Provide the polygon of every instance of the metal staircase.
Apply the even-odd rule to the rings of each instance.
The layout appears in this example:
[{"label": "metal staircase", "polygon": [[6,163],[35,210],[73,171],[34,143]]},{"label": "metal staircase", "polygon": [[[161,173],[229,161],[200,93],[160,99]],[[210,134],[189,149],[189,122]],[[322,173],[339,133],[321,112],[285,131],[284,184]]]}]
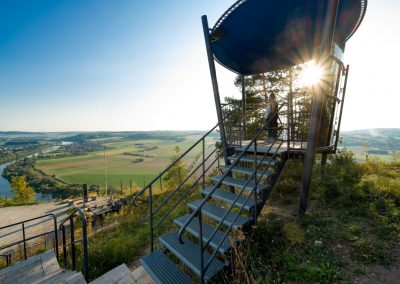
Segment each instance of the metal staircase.
[{"label": "metal staircase", "polygon": [[[164,209],[165,215],[159,217],[160,221],[155,222],[155,212],[159,212],[181,188],[185,187],[183,182],[168,195],[166,199],[161,201],[161,206],[155,207],[154,202],[153,186],[162,178],[163,172],[134,197],[134,202],[147,191],[148,197],[150,234],[151,242],[151,252],[139,261],[157,283],[191,283],[197,279],[203,282],[208,282],[220,272],[230,265],[229,256],[232,244],[241,242],[234,237],[234,231],[239,230],[246,234],[256,222],[259,215],[287,159],[287,152],[283,147],[282,133],[285,128],[281,128],[279,138],[269,143],[264,143],[266,131],[265,125],[247,144],[240,146],[237,142],[234,147],[230,146],[228,159],[230,163],[222,165],[217,155],[217,163],[209,161],[206,171],[207,157],[212,157],[203,152],[203,159],[195,169],[203,169],[200,174],[195,174],[193,170],[184,181],[191,180],[196,177],[191,185],[186,185],[189,190],[185,191],[169,209]],[[187,201],[188,214],[175,216],[170,214],[185,197],[196,195],[201,198]],[[165,225],[166,231],[159,235],[157,246],[155,241],[156,229],[167,220],[171,223]],[[212,169],[217,169],[220,174],[212,175]],[[187,155],[186,151],[178,160],[182,159]],[[204,143],[204,136],[197,143]],[[174,162],[165,171],[174,167]]]}]

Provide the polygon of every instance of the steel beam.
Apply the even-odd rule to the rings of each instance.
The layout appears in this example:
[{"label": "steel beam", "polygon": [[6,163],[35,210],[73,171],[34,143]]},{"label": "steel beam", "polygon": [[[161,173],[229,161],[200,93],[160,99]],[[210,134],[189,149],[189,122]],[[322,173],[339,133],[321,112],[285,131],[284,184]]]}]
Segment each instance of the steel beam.
[{"label": "steel beam", "polygon": [[[298,209],[299,216],[303,216],[307,208],[308,196],[309,190],[311,183],[313,165],[315,157],[315,152],[318,141],[318,133],[320,129],[320,120],[324,95],[327,91],[326,83],[319,86],[314,86],[312,90],[312,107],[308,137],[306,154],[304,158],[304,166],[302,180],[302,186],[300,194],[299,207],[299,211]],[[329,0],[327,9],[324,14],[325,15],[325,19],[322,32],[323,36],[321,46],[316,56],[316,61],[317,63],[329,64],[333,44],[339,0]]]},{"label": "steel beam", "polygon": [[225,164],[227,165],[231,163],[228,159],[228,148],[224,124],[222,111],[218,84],[215,65],[212,48],[208,23],[207,16],[203,15],[201,18],[202,20],[203,30],[206,48],[212,84],[215,102],[217,113],[218,120],[220,124],[219,126],[221,141],[223,149]]}]

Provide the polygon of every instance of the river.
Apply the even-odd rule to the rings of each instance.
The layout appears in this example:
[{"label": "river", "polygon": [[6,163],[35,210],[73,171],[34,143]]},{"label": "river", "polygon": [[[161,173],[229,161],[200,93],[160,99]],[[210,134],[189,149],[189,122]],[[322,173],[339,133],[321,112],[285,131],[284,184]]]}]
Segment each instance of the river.
[{"label": "river", "polygon": [[[7,179],[5,179],[2,175],[3,172],[5,167],[11,163],[7,163],[5,164],[1,164],[0,167],[0,196],[5,196],[8,198],[12,198],[14,195],[10,184]],[[36,194],[36,201],[50,201],[53,199],[51,195],[52,194],[42,194],[38,192]],[[53,146],[48,149],[44,150],[43,153],[47,153],[58,149],[61,146]],[[62,142],[62,145],[66,145],[71,144],[71,142]],[[27,157],[31,157],[32,155],[30,155]],[[36,154],[32,154],[34,155],[38,155]]]}]

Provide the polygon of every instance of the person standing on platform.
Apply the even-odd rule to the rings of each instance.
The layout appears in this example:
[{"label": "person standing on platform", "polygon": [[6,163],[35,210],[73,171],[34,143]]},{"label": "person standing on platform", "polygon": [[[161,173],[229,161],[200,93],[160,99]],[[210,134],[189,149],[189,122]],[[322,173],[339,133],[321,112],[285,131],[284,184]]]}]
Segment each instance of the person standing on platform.
[{"label": "person standing on platform", "polygon": [[266,127],[268,131],[268,139],[266,140],[267,144],[268,142],[272,142],[276,140],[277,136],[278,116],[276,112],[277,112],[278,108],[278,104],[275,99],[276,99],[274,93],[271,93],[269,96],[268,102],[266,107],[265,120]]}]

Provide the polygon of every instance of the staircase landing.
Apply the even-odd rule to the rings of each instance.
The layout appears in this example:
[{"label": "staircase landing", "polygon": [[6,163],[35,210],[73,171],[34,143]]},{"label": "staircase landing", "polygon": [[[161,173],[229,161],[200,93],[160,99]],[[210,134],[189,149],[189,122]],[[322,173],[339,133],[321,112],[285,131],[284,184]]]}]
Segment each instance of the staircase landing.
[{"label": "staircase landing", "polygon": [[78,284],[86,282],[82,274],[72,271],[61,269],[53,251],[49,251],[30,258],[22,262],[15,264],[4,269],[0,270],[0,284],[13,283],[74,283]]},{"label": "staircase landing", "polygon": [[[81,273],[60,268],[59,264],[53,251],[47,251],[47,252],[34,256],[24,261],[12,265],[0,270],[0,284],[29,284],[33,283],[38,284],[62,283],[63,284],[71,283],[76,284],[86,284],[86,281]],[[91,282],[89,284],[154,284],[154,281],[142,266],[139,267],[132,271],[124,264],[121,265],[113,269]]]}]

